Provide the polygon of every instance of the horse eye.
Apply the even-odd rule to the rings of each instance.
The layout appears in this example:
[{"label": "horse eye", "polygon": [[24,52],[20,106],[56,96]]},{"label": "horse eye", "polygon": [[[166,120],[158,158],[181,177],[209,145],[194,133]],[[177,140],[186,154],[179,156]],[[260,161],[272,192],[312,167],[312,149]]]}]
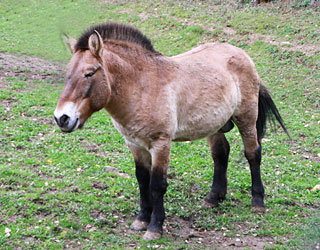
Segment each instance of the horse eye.
[{"label": "horse eye", "polygon": [[86,78],[92,77],[95,73],[96,72],[91,72],[86,74],[85,75]]}]

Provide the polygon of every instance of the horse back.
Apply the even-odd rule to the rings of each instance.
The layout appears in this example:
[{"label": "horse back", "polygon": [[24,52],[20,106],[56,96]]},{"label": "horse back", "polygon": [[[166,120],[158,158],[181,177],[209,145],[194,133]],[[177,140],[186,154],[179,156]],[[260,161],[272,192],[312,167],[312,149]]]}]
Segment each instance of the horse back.
[{"label": "horse back", "polygon": [[257,100],[259,88],[259,79],[253,63],[247,54],[241,49],[228,44],[213,43],[203,45],[183,54],[170,58],[179,65],[176,74],[176,80],[171,87],[176,94],[176,98],[177,102],[176,107],[177,123],[174,140],[198,139],[215,133],[234,115],[240,112],[243,112],[243,108],[249,100],[256,102]]}]

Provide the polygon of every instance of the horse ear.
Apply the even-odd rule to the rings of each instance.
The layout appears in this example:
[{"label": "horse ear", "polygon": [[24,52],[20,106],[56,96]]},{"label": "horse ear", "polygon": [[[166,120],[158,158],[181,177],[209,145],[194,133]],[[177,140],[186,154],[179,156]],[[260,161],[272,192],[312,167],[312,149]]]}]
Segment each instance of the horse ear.
[{"label": "horse ear", "polygon": [[62,38],[66,46],[71,53],[72,55],[75,51],[75,46],[77,42],[77,40],[65,34],[62,34]]},{"label": "horse ear", "polygon": [[88,42],[89,48],[92,54],[97,57],[100,58],[102,57],[103,47],[103,42],[102,38],[98,32],[98,31],[95,30],[93,34],[89,37],[89,41]]}]

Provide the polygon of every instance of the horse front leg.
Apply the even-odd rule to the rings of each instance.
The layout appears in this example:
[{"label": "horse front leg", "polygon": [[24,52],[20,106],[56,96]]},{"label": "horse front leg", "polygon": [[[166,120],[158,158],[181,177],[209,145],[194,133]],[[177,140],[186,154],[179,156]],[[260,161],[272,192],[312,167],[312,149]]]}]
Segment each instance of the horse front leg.
[{"label": "horse front leg", "polygon": [[164,199],[164,195],[166,192],[168,184],[167,183],[167,171],[169,164],[170,151],[171,145],[171,141],[165,140],[160,140],[155,143],[154,142],[150,151],[152,155],[152,168],[151,175],[150,184],[149,184],[152,202],[152,209],[151,220],[147,228],[147,231],[143,237],[143,239],[148,240],[153,240],[161,238],[163,231],[163,223],[165,218]]},{"label": "horse front leg", "polygon": [[151,162],[151,156],[149,152],[143,149],[138,148],[133,145],[128,144],[129,147],[133,155],[135,163],[136,171],[135,170],[137,180],[139,185],[140,195],[140,211],[135,220],[132,224],[131,228],[138,231],[146,230],[149,223],[151,219],[152,208],[150,188],[149,186],[150,182]]}]

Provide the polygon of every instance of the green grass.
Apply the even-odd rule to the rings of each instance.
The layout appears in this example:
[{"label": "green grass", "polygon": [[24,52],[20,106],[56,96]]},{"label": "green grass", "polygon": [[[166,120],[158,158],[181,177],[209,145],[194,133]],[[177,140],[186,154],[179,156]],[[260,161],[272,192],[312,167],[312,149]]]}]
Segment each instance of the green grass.
[{"label": "green grass", "polygon": [[[248,165],[242,153],[242,142],[236,129],[227,134],[231,147],[228,175],[229,182],[227,200],[217,208],[208,209],[201,206],[201,202],[209,191],[213,173],[212,160],[205,140],[173,144],[169,174],[169,185],[165,200],[167,219],[165,224],[168,231],[162,239],[152,243],[141,241],[142,234],[128,229],[138,210],[138,187],[134,174],[133,160],[121,136],[113,127],[110,119],[104,111],[94,114],[83,129],[70,134],[62,134],[54,124],[52,117],[62,86],[62,81],[57,82],[52,80],[56,73],[50,72],[47,80],[33,80],[30,68],[23,69],[25,74],[0,79],[0,249],[124,249],[129,248],[154,249],[210,249],[208,230],[212,232],[212,238],[218,236],[227,241],[238,238],[254,237],[265,239],[267,249],[312,249],[317,245],[319,237],[319,214],[314,212],[320,207],[320,192],[310,190],[320,182],[320,91],[319,87],[320,71],[319,52],[315,52],[320,40],[319,33],[319,11],[314,8],[299,8],[290,6],[285,9],[279,9],[277,3],[265,6],[239,5],[236,0],[222,6],[217,0],[210,3],[203,1],[141,1],[137,2],[115,1],[11,1],[0,3],[0,51],[4,52],[39,56],[55,61],[67,61],[70,56],[59,37],[62,30],[76,37],[89,25],[107,20],[129,23],[139,28],[152,39],[156,49],[169,56],[176,55],[204,42],[227,41],[246,50],[255,62],[263,82],[268,86],[292,137],[291,142],[279,128],[277,133],[268,132],[263,147],[262,176],[265,185],[267,213],[257,214],[250,211],[250,175]],[[202,231],[205,243],[200,244],[196,237],[185,240],[187,227],[191,230]],[[111,172],[105,166],[111,166],[126,174],[129,179]],[[223,31],[229,27],[234,31],[231,35]],[[303,50],[313,46],[314,50]]]}]

